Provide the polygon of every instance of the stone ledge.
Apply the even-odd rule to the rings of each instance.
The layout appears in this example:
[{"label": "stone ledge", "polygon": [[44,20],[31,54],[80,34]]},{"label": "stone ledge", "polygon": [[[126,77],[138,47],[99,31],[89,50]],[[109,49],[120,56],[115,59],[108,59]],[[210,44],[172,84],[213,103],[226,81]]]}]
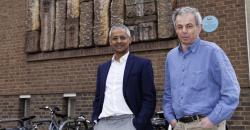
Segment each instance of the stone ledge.
[{"label": "stone ledge", "polygon": [[[27,61],[41,61],[48,60],[61,59],[78,57],[97,56],[102,55],[113,54],[113,52],[110,46],[105,46],[107,47],[100,47],[88,48],[84,48],[72,50],[57,51],[51,52],[36,53],[32,54],[27,54]],[[140,43],[132,43],[132,45],[130,47],[130,51],[133,52],[152,51],[168,49],[171,49],[177,46],[178,43],[176,39],[172,39],[172,40],[151,41]]]}]

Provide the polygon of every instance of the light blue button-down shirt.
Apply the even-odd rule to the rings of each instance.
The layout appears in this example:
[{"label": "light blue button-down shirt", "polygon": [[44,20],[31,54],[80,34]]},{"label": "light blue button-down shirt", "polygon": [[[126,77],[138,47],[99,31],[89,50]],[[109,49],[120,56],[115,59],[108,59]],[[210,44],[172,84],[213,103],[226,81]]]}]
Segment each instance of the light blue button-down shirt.
[{"label": "light blue button-down shirt", "polygon": [[236,76],[235,72],[228,58],[222,49],[214,43],[202,40],[198,38],[188,49],[185,53],[182,52],[181,45],[171,50],[168,54],[166,61],[165,70],[166,68],[165,77],[165,86],[163,101],[163,106],[164,114],[167,120],[170,121],[174,119],[178,119],[184,116],[196,115],[199,114],[207,116],[215,124],[217,124],[224,120],[229,119],[238,105],[239,101],[240,88]]}]

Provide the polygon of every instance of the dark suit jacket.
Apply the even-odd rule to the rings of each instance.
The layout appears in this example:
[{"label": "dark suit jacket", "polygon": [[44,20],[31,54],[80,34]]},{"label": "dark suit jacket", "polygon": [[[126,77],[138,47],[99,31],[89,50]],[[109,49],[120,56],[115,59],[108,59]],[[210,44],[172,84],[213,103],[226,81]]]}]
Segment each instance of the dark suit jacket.
[{"label": "dark suit jacket", "polygon": [[[156,102],[156,95],[154,83],[153,72],[152,65],[150,60],[138,57],[131,54],[129,54],[126,65],[124,74],[123,85],[123,94],[126,102],[129,107],[135,116],[136,117],[132,120],[134,125],[137,130],[151,130],[153,129],[150,120],[154,113]],[[102,111],[105,93],[105,91],[106,81],[109,70],[111,64],[111,60],[99,66],[97,74],[96,92],[95,99],[93,103],[93,108],[92,121],[97,120],[99,116]]]}]

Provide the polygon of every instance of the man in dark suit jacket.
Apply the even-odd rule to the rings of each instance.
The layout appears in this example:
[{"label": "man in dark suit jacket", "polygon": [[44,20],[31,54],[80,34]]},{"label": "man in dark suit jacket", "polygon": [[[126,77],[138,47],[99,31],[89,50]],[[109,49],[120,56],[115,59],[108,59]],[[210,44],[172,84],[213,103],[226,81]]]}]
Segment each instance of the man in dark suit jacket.
[{"label": "man in dark suit jacket", "polygon": [[111,47],[113,48],[115,52],[112,59],[103,64],[99,66],[97,74],[96,92],[95,99],[93,103],[93,111],[92,120],[97,124],[94,126],[94,130],[152,130],[151,119],[154,113],[156,102],[156,95],[154,82],[152,65],[150,60],[143,58],[138,57],[133,55],[129,53],[129,46],[132,40],[129,30],[126,26],[122,25],[116,25],[111,28],[109,35],[109,39]]}]

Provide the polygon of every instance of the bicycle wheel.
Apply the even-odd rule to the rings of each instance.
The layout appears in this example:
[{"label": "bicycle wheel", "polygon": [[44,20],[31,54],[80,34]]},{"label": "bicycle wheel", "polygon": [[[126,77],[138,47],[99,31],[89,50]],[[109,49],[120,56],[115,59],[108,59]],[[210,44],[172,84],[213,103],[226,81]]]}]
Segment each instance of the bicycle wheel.
[{"label": "bicycle wheel", "polygon": [[49,126],[48,130],[58,130],[58,126],[55,126],[55,125],[51,123]]}]

